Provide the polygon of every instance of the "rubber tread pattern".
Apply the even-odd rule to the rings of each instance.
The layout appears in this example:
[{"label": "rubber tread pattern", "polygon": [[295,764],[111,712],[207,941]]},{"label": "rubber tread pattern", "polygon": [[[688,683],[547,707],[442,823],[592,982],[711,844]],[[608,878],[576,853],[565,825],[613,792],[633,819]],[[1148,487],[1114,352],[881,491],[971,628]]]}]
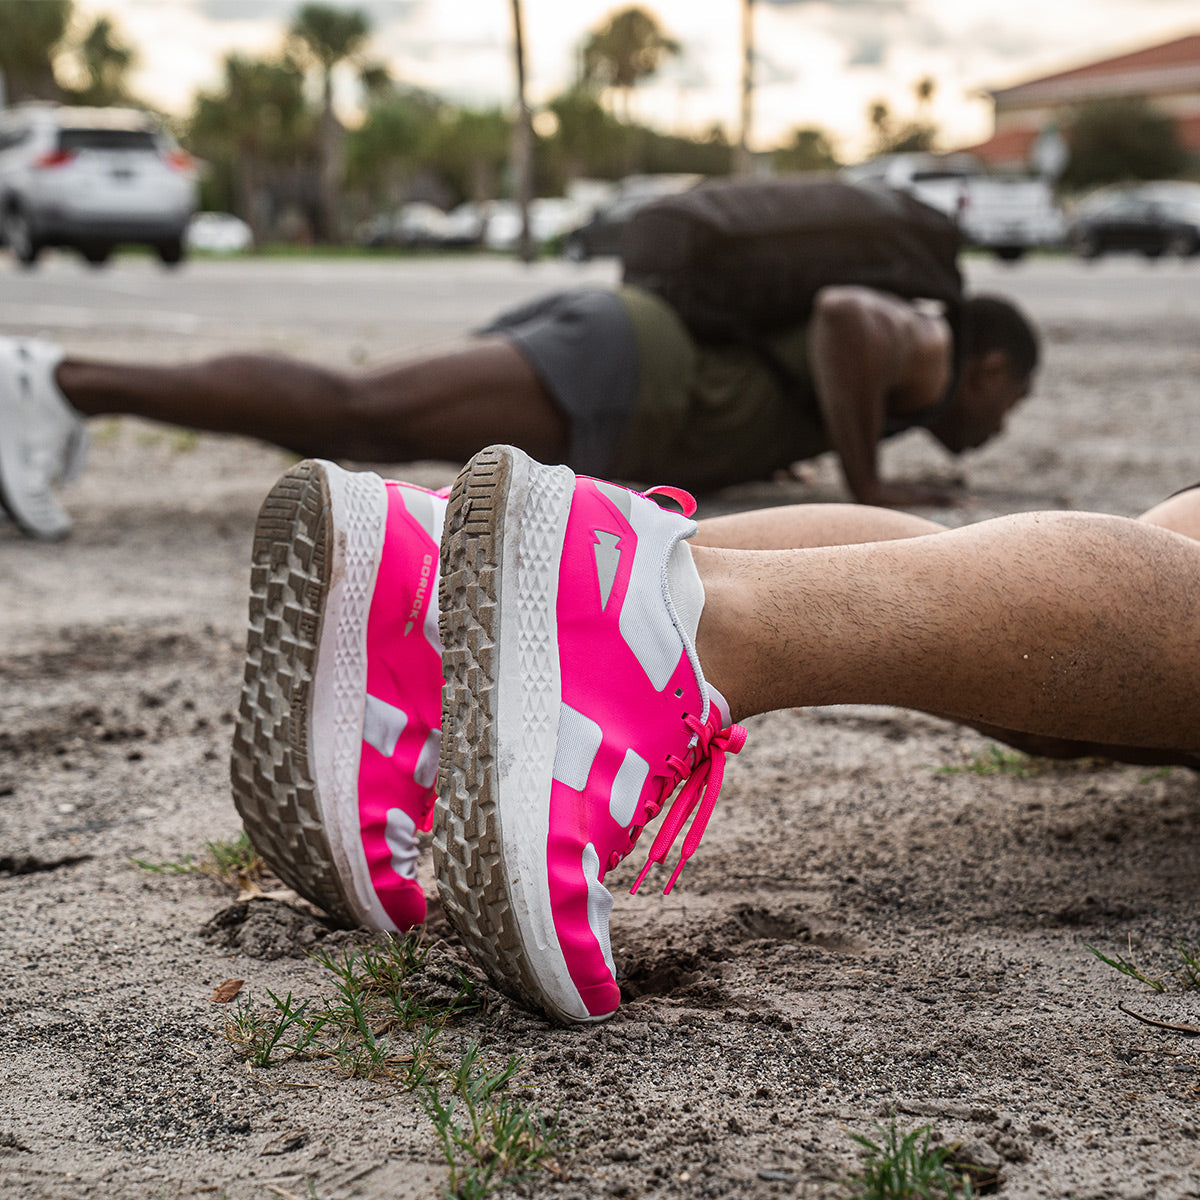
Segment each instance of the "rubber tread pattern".
[{"label": "rubber tread pattern", "polygon": [[495,501],[508,491],[512,463],[503,448],[493,447],[481,452],[459,473],[451,492],[442,544],[439,627],[443,646],[443,728],[434,823],[433,856],[443,910],[476,962],[500,989],[545,1012],[548,1003],[526,963],[506,884],[497,820],[497,759],[492,738],[496,714],[498,662],[498,551],[503,519]]},{"label": "rubber tread pattern", "polygon": [[286,884],[348,926],[360,923],[342,886],[323,824],[308,747],[308,718],[321,625],[330,584],[333,527],[328,486],[322,467],[307,460],[290,469],[275,485],[263,503],[256,522],[253,544],[246,665],[231,758],[231,781],[235,806],[256,849]]}]

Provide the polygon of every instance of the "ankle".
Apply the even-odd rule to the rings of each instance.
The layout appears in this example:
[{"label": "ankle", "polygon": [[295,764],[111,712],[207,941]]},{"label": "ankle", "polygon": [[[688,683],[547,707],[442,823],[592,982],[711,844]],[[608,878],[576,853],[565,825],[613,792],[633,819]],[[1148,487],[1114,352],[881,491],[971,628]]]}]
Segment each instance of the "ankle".
[{"label": "ankle", "polygon": [[87,385],[88,365],[72,359],[64,358],[57,365],[52,374],[53,381],[59,393],[68,405],[83,416],[98,415],[103,409],[90,401],[90,391]]},{"label": "ankle", "polygon": [[738,721],[755,712],[746,684],[747,607],[739,601],[739,594],[724,559],[727,552],[699,546],[692,547],[695,564],[704,588],[705,597],[696,636],[696,651],[706,682],[720,694],[728,704],[732,720]]}]

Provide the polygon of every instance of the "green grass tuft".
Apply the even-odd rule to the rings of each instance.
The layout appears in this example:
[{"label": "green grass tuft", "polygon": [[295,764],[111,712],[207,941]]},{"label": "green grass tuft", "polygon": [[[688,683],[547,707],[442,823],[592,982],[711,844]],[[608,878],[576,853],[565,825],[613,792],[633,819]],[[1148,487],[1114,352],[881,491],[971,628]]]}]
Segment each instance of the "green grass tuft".
[{"label": "green grass tuft", "polygon": [[551,1158],[561,1139],[557,1125],[514,1095],[511,1087],[523,1068],[517,1057],[495,1065],[484,1062],[478,1042],[456,1044],[446,1029],[455,1018],[483,1007],[477,988],[460,970],[448,991],[443,984],[435,1000],[421,985],[431,947],[417,936],[393,936],[371,947],[334,956],[323,949],[309,955],[330,977],[333,994],[297,1004],[290,993],[283,1001],[269,992],[275,1010],[262,1014],[246,1000],[227,1016],[223,1033],[239,1055],[260,1068],[273,1067],[290,1060],[325,1059],[349,1076],[383,1081],[415,1095],[432,1122],[449,1172],[444,1195],[455,1200],[480,1200],[499,1187],[517,1184],[552,1166]]},{"label": "green grass tuft", "polygon": [[991,744],[961,765],[949,765],[937,768],[935,773],[940,774],[970,773],[983,776],[1001,775],[1020,778],[1026,778],[1038,771],[1040,761],[1022,752]]},{"label": "green grass tuft", "polygon": [[1131,948],[1129,959],[1117,954],[1113,957],[1109,957],[1091,945],[1085,945],[1085,949],[1114,970],[1147,986],[1157,993],[1163,993],[1166,989],[1166,985],[1159,979],[1148,976],[1133,962]]},{"label": "green grass tuft", "polygon": [[177,862],[170,861],[155,863],[135,858],[129,861],[144,871],[161,874],[197,874],[207,876],[232,887],[240,887],[248,880],[256,880],[265,872],[265,864],[253,846],[247,834],[243,831],[232,839],[216,839],[205,842],[205,853],[198,859],[189,854]]},{"label": "green grass tuft", "polygon": [[862,1168],[846,1180],[851,1188],[846,1200],[952,1200],[957,1197],[970,1198],[976,1195],[971,1179],[974,1168],[952,1163],[955,1147],[932,1145],[932,1128],[925,1125],[903,1135],[893,1119],[886,1127],[876,1125],[876,1141],[864,1135],[850,1132],[849,1136],[865,1151]]}]

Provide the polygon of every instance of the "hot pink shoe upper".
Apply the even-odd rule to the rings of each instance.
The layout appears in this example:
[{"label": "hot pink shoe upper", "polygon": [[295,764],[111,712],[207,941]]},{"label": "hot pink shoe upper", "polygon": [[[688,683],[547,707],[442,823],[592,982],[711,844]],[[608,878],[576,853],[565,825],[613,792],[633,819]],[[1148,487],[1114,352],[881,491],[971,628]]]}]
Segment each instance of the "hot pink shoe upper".
[{"label": "hot pink shoe upper", "polygon": [[[669,613],[662,538],[639,554],[638,536],[621,505],[645,505],[654,509],[651,526],[674,521],[685,528],[691,523],[663,511],[648,498],[629,492],[619,504],[612,498],[625,490],[579,477],[566,528],[559,577],[557,621],[562,703],[551,793],[547,866],[554,925],[572,981],[589,1012],[595,1017],[615,1011],[620,999],[607,931],[612,898],[600,880],[629,852],[647,820],[655,816],[681,779],[695,775],[700,786],[708,777],[709,754],[723,762],[723,749],[738,750],[720,730],[728,721],[710,701],[689,649]],[[686,811],[671,810],[676,830],[698,802],[701,806],[688,841],[698,841],[720,784],[719,770],[702,802],[691,782],[679,794]],[[660,861],[673,838],[654,848]]]},{"label": "hot pink shoe upper", "polygon": [[425,921],[425,894],[416,879],[417,831],[428,829],[432,818],[440,738],[442,671],[437,619],[439,544],[446,505],[445,492],[435,493],[407,483],[387,481],[388,511],[384,545],[373,592],[367,628],[367,693],[358,790],[362,842],[374,890],[388,915],[401,931]]}]

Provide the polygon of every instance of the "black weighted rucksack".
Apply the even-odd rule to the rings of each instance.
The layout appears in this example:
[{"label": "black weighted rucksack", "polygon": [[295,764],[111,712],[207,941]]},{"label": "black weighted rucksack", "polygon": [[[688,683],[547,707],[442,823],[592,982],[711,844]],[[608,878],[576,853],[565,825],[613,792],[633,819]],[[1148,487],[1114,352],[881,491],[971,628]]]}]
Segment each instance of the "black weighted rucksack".
[{"label": "black weighted rucksack", "polygon": [[635,212],[622,234],[623,281],[657,293],[674,307],[700,341],[755,343],[764,336],[805,322],[818,290],[833,284],[862,285],[910,299],[925,298],[942,302],[953,325],[962,295],[962,279],[956,262],[962,239],[952,219],[903,192],[872,184],[853,183],[825,176],[800,175],[762,180],[712,180],[686,192],[658,199]]}]

